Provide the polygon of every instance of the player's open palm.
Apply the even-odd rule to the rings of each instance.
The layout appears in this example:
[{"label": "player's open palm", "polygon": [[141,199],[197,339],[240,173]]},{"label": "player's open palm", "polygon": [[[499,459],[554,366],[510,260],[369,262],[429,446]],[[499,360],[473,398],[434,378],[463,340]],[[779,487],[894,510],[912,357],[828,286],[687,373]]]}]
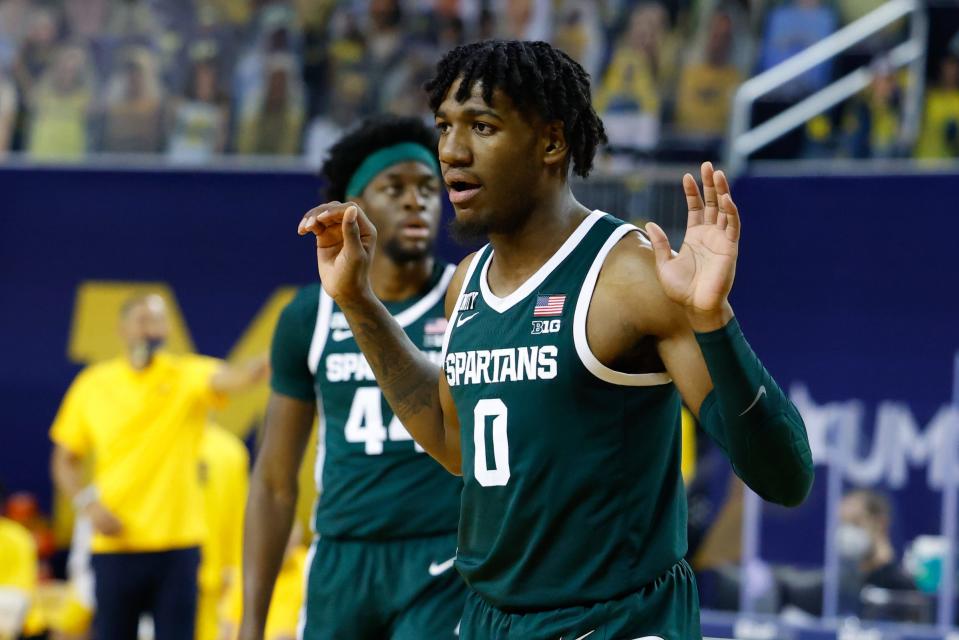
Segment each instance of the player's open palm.
[{"label": "player's open palm", "polygon": [[315,208],[305,214],[298,227],[299,235],[315,234],[316,240],[317,263],[322,286],[333,299],[339,301],[364,290],[368,285],[368,272],[376,241],[376,229],[358,206],[354,203],[331,202]]},{"label": "player's open palm", "polygon": [[678,254],[672,254],[665,232],[655,223],[647,223],[646,230],[653,245],[659,280],[668,297],[696,313],[712,313],[719,309],[726,301],[734,280],[740,230],[738,210],[731,197],[727,179],[721,171],[714,171],[711,163],[704,163],[701,168],[703,187],[702,196],[692,174],[683,175],[683,185],[688,207],[688,224],[683,244]]}]

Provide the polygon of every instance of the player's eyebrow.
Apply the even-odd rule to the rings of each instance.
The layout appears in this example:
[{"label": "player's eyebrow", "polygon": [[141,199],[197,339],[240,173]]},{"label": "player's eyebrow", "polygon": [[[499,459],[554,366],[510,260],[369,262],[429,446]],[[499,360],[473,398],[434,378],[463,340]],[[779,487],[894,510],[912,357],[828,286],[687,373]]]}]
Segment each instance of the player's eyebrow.
[{"label": "player's eyebrow", "polygon": [[[504,120],[495,110],[472,107],[464,109],[462,113],[467,116],[472,117],[486,116],[494,118],[500,121]],[[434,113],[434,118],[447,119],[447,114],[443,111],[438,111]]]},{"label": "player's eyebrow", "polygon": [[487,116],[492,117],[498,120],[502,121],[502,117],[497,113],[493,110],[489,109],[473,108],[468,108],[464,110],[465,114],[472,117],[483,116]]}]

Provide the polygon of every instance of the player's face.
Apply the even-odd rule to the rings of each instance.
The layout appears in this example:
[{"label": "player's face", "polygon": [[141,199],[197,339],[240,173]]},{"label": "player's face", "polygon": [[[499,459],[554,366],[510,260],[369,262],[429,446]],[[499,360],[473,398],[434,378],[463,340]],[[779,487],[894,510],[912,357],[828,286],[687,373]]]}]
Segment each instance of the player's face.
[{"label": "player's face", "polygon": [[120,328],[121,336],[129,349],[134,349],[147,342],[160,343],[165,342],[168,337],[170,329],[166,308],[162,299],[158,296],[150,296],[140,303],[129,309],[122,319]]},{"label": "player's face", "polygon": [[390,166],[379,173],[365,188],[359,203],[378,230],[378,248],[395,262],[400,263],[422,260],[431,254],[440,219],[440,179],[432,168],[420,162],[410,161]]},{"label": "player's face", "polygon": [[452,229],[457,236],[465,238],[481,237],[490,233],[505,234],[519,229],[531,213],[543,172],[543,166],[539,153],[542,140],[534,124],[499,89],[493,92],[491,105],[483,99],[481,83],[474,84],[468,99],[460,104],[454,97],[461,83],[458,79],[450,88],[435,114],[436,125],[440,135],[439,156],[445,183],[456,214]]}]

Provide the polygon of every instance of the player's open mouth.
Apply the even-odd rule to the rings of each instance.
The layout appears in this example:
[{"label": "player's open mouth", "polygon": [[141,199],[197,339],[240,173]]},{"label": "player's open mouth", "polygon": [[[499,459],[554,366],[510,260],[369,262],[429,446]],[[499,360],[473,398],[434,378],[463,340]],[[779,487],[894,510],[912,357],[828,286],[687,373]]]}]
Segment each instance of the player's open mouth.
[{"label": "player's open mouth", "polygon": [[472,180],[462,179],[455,179],[451,180],[447,178],[447,185],[450,201],[454,204],[462,204],[473,198],[482,188],[481,184]]}]

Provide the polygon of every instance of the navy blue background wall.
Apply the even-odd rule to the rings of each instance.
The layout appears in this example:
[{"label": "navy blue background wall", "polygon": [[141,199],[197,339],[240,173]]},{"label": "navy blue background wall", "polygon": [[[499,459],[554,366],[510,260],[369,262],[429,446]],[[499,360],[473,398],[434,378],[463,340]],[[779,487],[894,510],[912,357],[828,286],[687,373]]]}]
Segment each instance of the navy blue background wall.
[{"label": "navy blue background wall", "polygon": [[[318,183],[307,174],[52,170],[0,170],[0,297],[3,307],[0,341],[0,404],[3,408],[0,477],[9,488],[33,490],[49,505],[47,430],[62,396],[80,366],[67,360],[67,344],[77,284],[87,280],[165,281],[173,287],[198,351],[223,357],[268,295],[279,286],[305,283],[316,277],[311,241],[296,236],[295,225],[304,211],[319,201]],[[954,175],[796,178],[748,177],[739,180],[733,190],[742,211],[744,230],[733,303],[751,343],[785,389],[803,385],[817,403],[861,400],[864,432],[871,433],[877,407],[892,400],[908,406],[921,430],[950,399],[953,355],[959,347],[959,271],[954,260],[959,220],[948,204],[959,201],[959,179]],[[824,484],[821,476],[807,505],[793,513],[769,507],[762,552],[769,557],[816,563],[822,557],[818,534],[823,524]],[[897,494],[897,540],[938,529],[938,494],[929,488],[921,459]],[[464,252],[444,238],[440,253],[454,261]]]}]

